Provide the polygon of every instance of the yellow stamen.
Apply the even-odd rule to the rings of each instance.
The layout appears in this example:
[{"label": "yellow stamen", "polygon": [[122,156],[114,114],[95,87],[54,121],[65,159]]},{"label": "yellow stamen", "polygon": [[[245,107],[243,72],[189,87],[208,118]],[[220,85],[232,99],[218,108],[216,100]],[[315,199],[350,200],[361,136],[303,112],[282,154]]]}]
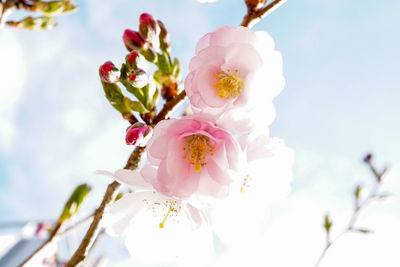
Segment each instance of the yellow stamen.
[{"label": "yellow stamen", "polygon": [[249,182],[252,180],[251,177],[248,175],[244,178],[243,183],[240,189],[240,193],[245,193],[245,190],[250,187]]},{"label": "yellow stamen", "polygon": [[178,206],[176,201],[174,200],[166,200],[163,204],[162,203],[163,207],[168,207],[168,210],[159,226],[161,229],[164,228],[165,224],[165,222],[169,216],[170,217],[177,216],[178,211],[181,209],[181,206]]},{"label": "yellow stamen", "polygon": [[164,218],[160,224],[159,225],[159,226],[161,229],[164,228],[164,224],[167,218],[172,210],[172,207],[170,207],[168,211],[164,217]]},{"label": "yellow stamen", "polygon": [[231,97],[235,97],[239,96],[242,89],[243,83],[242,79],[238,76],[238,71],[236,68],[233,74],[228,68],[227,72],[223,71],[219,74],[214,74],[214,78],[215,77],[219,79],[214,85],[214,87],[217,91],[217,94],[222,98],[228,99]]},{"label": "yellow stamen", "polygon": [[213,157],[213,152],[215,149],[215,147],[211,145],[208,137],[201,135],[194,134],[188,137],[186,141],[186,146],[184,149],[185,154],[184,157],[190,164],[194,165],[194,171],[198,172],[201,171],[202,167],[207,164],[206,160],[209,155]]}]

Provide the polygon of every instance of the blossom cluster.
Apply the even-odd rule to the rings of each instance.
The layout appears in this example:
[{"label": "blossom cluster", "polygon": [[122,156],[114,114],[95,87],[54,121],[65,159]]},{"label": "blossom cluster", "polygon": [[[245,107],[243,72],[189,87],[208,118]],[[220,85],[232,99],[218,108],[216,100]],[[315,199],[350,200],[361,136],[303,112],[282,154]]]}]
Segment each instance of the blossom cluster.
[{"label": "blossom cluster", "polygon": [[[275,117],[275,110],[271,100],[282,90],[284,83],[281,54],[274,49],[274,41],[266,32],[255,32],[245,27],[223,26],[202,37],[197,44],[194,57],[190,60],[189,73],[184,82],[186,95],[188,96],[193,115],[163,120],[152,127],[141,123],[131,126],[127,132],[127,144],[146,146],[147,160],[140,170],[119,170],[114,173],[103,171],[98,172],[107,175],[128,186],[132,192],[127,194],[108,208],[105,221],[108,233],[117,235],[126,234],[128,249],[137,257],[148,255],[155,243],[161,243],[162,237],[175,239],[186,238],[189,231],[193,240],[196,232],[198,238],[212,240],[212,230],[224,241],[228,242],[243,234],[245,229],[251,230],[255,233],[262,227],[271,202],[288,193],[290,186],[293,153],[280,139],[269,137],[268,127]],[[157,232],[156,240],[144,240],[138,237],[147,231]],[[173,243],[180,244],[184,250],[185,241]],[[177,231],[171,235],[167,229]]]}]

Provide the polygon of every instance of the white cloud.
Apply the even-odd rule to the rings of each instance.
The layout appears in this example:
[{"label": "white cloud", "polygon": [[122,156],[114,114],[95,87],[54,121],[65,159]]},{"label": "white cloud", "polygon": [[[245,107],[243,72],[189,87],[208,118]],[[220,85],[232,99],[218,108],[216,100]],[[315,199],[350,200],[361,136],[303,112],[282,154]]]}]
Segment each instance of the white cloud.
[{"label": "white cloud", "polygon": [[16,126],[14,120],[17,110],[18,101],[21,96],[26,74],[25,65],[25,60],[23,50],[20,44],[16,40],[12,32],[4,29],[0,36],[0,56],[1,60],[0,69],[0,142],[0,148],[6,149],[11,147],[11,142],[14,135]]}]

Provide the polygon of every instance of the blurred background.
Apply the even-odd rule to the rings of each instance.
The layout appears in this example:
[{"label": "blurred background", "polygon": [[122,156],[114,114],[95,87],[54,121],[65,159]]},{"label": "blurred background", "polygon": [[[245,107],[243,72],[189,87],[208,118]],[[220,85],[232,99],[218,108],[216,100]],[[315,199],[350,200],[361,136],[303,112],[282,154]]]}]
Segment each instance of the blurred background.
[{"label": "blurred background", "polygon": [[[381,266],[392,267],[400,265],[397,241],[400,237],[400,141],[399,105],[400,97],[400,34],[399,1],[291,0],[255,26],[254,30],[263,30],[272,35],[284,61],[285,90],[275,99],[277,117],[271,127],[271,135],[282,138],[295,152],[294,177],[289,197],[271,208],[266,241],[256,245],[259,250],[246,259],[247,266],[313,266],[325,243],[325,237],[322,225],[323,215],[329,210],[334,222],[332,232],[337,233],[345,227],[353,209],[353,189],[358,183],[369,189],[374,179],[362,159],[367,152],[373,152],[373,161],[379,169],[389,164],[391,170],[385,178],[383,191],[393,192],[392,196],[383,202],[373,204],[361,215],[358,225],[375,230],[371,235],[348,234],[331,248],[321,266]],[[123,167],[131,150],[125,143],[124,136],[127,124],[105,99],[98,76],[98,66],[110,59],[119,67],[126,54],[121,36],[125,28],[137,29],[139,14],[149,12],[164,22],[172,36],[173,55],[181,60],[185,74],[196,43],[200,37],[222,25],[239,25],[246,11],[243,0],[220,0],[211,4],[202,4],[192,0],[100,0],[75,1],[79,8],[77,12],[60,17],[56,29],[44,32],[31,32],[7,28],[0,31],[0,258],[23,237],[30,236],[37,223],[44,220],[54,221],[58,217],[67,198],[78,184],[85,182],[91,185],[93,191],[80,216],[85,217],[96,208],[110,179],[92,174],[97,169],[114,170]],[[121,239],[106,237],[107,241],[96,247],[94,255],[106,255],[110,260],[108,266],[130,266],[129,257]],[[81,239],[79,233],[62,244],[65,258]]]}]

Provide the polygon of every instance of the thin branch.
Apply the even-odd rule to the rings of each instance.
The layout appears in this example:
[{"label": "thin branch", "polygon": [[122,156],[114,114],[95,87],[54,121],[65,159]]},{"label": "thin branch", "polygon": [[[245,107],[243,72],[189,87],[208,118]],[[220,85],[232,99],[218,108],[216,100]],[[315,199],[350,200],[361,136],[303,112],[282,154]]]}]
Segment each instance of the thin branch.
[{"label": "thin branch", "polygon": [[75,230],[88,222],[93,219],[94,215],[95,214],[92,214],[84,218],[75,224],[64,230],[58,233],[57,236],[60,238],[64,237],[75,231]]},{"label": "thin branch", "polygon": [[177,95],[177,96],[170,100],[165,103],[162,109],[159,113],[154,120],[153,124],[155,125],[156,124],[162,120],[166,119],[169,115],[179,103],[185,99],[186,95],[186,94],[185,90],[181,90],[183,91]]},{"label": "thin branch", "polygon": [[37,255],[42,251],[50,244],[57,241],[59,238],[58,234],[63,224],[64,223],[57,223],[56,227],[55,228],[52,232],[48,239],[33,253],[20,265],[18,266],[21,267],[26,266],[27,262],[28,263]]},{"label": "thin branch", "polygon": [[[114,181],[108,187],[104,196],[101,204],[94,214],[94,218],[91,224],[80,245],[65,267],[82,266],[87,257],[90,250],[100,231],[101,226],[100,224],[103,218],[104,212],[107,205],[114,201],[118,193],[121,186],[120,182]],[[140,163],[142,154],[146,149],[141,147],[136,147],[132,153],[125,167],[125,169],[133,170],[138,168]]]},{"label": "thin branch", "polygon": [[276,0],[259,9],[253,10],[249,9],[242,22],[241,25],[242,26],[251,28],[252,27],[259,21],[270,14],[288,0]]},{"label": "thin branch", "polygon": [[[373,173],[376,178],[376,182],[365,199],[363,201],[360,205],[357,201],[351,217],[350,218],[346,228],[332,240],[327,239],[327,243],[320,255],[314,267],[318,267],[325,255],[329,248],[345,234],[350,232],[357,231],[355,225],[359,216],[360,212],[366,208],[373,200],[375,200],[378,195],[379,190],[381,185],[382,177],[386,174],[386,169],[380,174],[374,170]],[[372,164],[368,163],[372,170],[373,169]]]}]

